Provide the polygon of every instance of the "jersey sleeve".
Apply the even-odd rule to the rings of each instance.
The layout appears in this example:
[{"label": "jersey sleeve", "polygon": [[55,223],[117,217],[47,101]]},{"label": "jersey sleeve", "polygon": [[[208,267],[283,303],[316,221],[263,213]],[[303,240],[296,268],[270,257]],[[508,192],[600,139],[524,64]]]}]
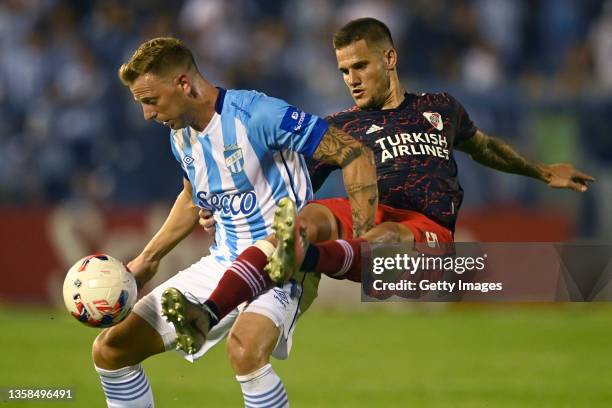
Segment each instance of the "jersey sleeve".
[{"label": "jersey sleeve", "polygon": [[249,121],[250,137],[255,137],[266,147],[271,150],[289,150],[297,152],[309,158],[313,155],[320,142],[328,128],[328,124],[320,117],[302,111],[282,100],[261,94],[253,102],[251,110],[251,117]]},{"label": "jersey sleeve", "polygon": [[456,112],[457,133],[456,134],[455,144],[459,144],[466,140],[470,139],[476,132],[477,128],[474,124],[470,117],[461,103],[451,95],[448,95],[452,102],[453,108]]}]

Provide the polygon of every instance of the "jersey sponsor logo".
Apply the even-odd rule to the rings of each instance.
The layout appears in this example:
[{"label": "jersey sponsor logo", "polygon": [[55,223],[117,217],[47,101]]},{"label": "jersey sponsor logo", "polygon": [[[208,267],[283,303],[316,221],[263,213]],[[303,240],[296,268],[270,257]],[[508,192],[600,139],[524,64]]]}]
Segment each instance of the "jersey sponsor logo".
[{"label": "jersey sponsor logo", "polygon": [[288,107],[282,120],[280,126],[281,129],[295,134],[301,134],[307,126],[303,126],[309,123],[311,115],[304,112],[298,110],[294,107]]},{"label": "jersey sponsor logo", "polygon": [[224,155],[226,166],[231,173],[238,173],[242,171],[244,167],[244,160],[242,150],[241,148],[235,148],[233,149],[224,151]]},{"label": "jersey sponsor logo", "polygon": [[427,155],[437,157],[448,161],[450,157],[450,152],[448,148],[448,142],[445,136],[440,134],[417,132],[404,133],[378,138],[375,142],[381,148],[381,164],[388,160],[402,156],[410,156]]},{"label": "jersey sponsor logo", "polygon": [[370,128],[366,131],[366,134],[369,134],[380,131],[380,130],[385,129],[381,126],[379,126],[375,124],[372,124]]},{"label": "jersey sponsor logo", "polygon": [[431,124],[435,128],[439,131],[443,131],[443,123],[442,118],[440,114],[436,112],[423,112],[423,115]]},{"label": "jersey sponsor logo", "polygon": [[239,215],[248,216],[254,213],[257,208],[257,198],[254,191],[243,192],[235,194],[212,194],[210,197],[206,198],[207,194],[205,191],[200,191],[196,194],[197,200],[197,204],[202,208],[209,209],[215,211],[220,211],[222,215],[238,216]]}]

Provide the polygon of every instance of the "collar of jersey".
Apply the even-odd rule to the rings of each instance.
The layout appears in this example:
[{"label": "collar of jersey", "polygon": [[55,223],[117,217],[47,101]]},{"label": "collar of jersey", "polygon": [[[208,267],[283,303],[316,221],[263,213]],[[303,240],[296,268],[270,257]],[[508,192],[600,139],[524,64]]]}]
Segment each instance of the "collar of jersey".
[{"label": "collar of jersey", "polygon": [[226,90],[220,87],[216,87],[219,91],[215,104],[215,111],[220,115],[221,115],[223,107],[225,97],[226,93]]},{"label": "collar of jersey", "polygon": [[[215,102],[215,112],[219,115],[221,115],[223,107],[226,91],[225,89],[218,87],[219,93]],[[207,135],[212,127],[216,126],[217,118],[214,114],[213,116],[205,128],[205,129],[199,132],[192,128],[188,128],[190,132],[195,132],[202,135]]]}]

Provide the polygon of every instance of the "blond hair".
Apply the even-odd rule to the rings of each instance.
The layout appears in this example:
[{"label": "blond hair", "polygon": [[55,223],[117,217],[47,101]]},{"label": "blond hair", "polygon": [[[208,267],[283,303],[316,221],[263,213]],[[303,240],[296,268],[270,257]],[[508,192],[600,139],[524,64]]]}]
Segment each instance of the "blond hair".
[{"label": "blond hair", "polygon": [[141,44],[128,61],[120,67],[118,75],[124,85],[129,86],[138,78],[147,73],[162,75],[174,69],[179,68],[188,70],[197,69],[194,58],[192,53],[181,40],[170,37],[162,37],[152,39]]}]

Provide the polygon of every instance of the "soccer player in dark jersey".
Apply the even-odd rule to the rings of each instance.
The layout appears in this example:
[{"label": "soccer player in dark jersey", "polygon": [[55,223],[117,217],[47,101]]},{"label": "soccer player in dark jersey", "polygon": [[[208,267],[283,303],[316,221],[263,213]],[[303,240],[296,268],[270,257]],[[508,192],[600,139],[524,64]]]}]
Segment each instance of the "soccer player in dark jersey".
[{"label": "soccer player in dark jersey", "polygon": [[[545,182],[551,187],[571,189],[580,192],[586,191],[588,181],[593,181],[592,177],[576,170],[571,164],[544,165],[527,159],[502,140],[488,135],[475,127],[462,105],[449,94],[421,94],[407,93],[399,81],[396,66],[398,57],[388,28],[381,22],[372,18],[363,18],[348,23],[334,35],[334,44],[339,68],[355,102],[355,107],[327,118],[328,122],[350,134],[374,151],[378,178],[379,202],[374,228],[366,231],[361,228],[353,229],[351,209],[346,199],[317,200],[308,204],[296,215],[294,202],[286,199],[280,201],[274,225],[276,235],[267,239],[275,245],[264,244],[246,251],[271,254],[266,268],[273,281],[282,281],[294,276],[300,264],[302,271],[315,271],[340,279],[361,281],[360,260],[361,242],[414,242],[429,247],[452,241],[456,217],[464,195],[457,178],[457,167],[453,155],[453,149],[461,150],[480,163],[498,170],[532,177]],[[234,266],[227,271],[205,305],[219,316],[223,316],[242,302],[251,300],[258,295],[233,269],[248,270],[256,277],[262,273],[263,267],[253,268],[254,262]],[[315,191],[334,167],[322,165],[313,168],[311,177]],[[213,224],[205,213],[201,213],[200,224],[209,230]]]},{"label": "soccer player in dark jersey", "polygon": [[[331,228],[342,239],[301,247],[300,238],[287,227],[295,215],[291,202],[278,211],[276,226],[277,236],[283,239],[268,266],[271,278],[280,282],[293,274],[296,266],[289,262],[295,259],[301,270],[324,273],[336,278],[361,281],[360,256],[362,242],[414,242],[424,249],[440,247],[440,243],[452,242],[457,214],[463,200],[463,191],[457,179],[458,170],[452,150],[466,152],[475,161],[497,170],[536,178],[555,188],[567,188],[579,192],[587,191],[587,184],[594,177],[576,170],[571,164],[556,164],[546,165],[527,159],[502,140],[486,134],[475,126],[462,105],[449,94],[407,93],[399,81],[396,68],[398,57],[389,30],[384,23],[372,18],[361,18],[348,23],[335,34],[333,42],[340,72],[357,106],[326,118],[329,122],[359,140],[374,151],[378,177],[379,205],[374,228],[362,235],[352,229],[350,208],[346,199],[339,198],[315,201],[310,204],[326,207],[318,218],[306,217],[308,206],[297,219],[308,229],[314,223],[320,227],[332,214],[337,224]],[[310,173],[315,192],[334,168],[330,166],[316,164]]]}]

